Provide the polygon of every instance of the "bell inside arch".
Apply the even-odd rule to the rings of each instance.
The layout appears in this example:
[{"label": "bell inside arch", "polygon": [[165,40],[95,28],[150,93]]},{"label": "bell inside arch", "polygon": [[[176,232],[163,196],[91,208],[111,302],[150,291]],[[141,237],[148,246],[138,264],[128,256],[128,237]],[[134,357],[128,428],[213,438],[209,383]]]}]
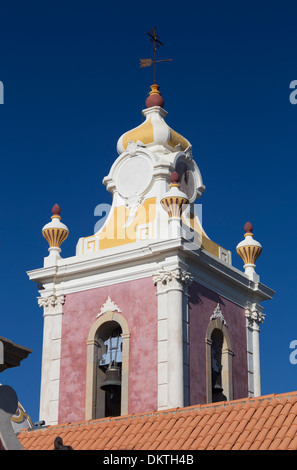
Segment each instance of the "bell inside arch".
[{"label": "bell inside arch", "polygon": [[121,385],[121,369],[119,366],[112,363],[112,365],[111,363],[106,371],[106,376],[105,380],[101,386],[100,388],[109,394],[109,395],[111,399],[120,391]]},{"label": "bell inside arch", "polygon": [[121,330],[117,328],[112,331],[108,340],[106,343],[107,345],[106,360],[109,356],[108,366],[105,370],[105,379],[99,388],[105,392],[105,416],[117,416],[121,414],[121,357],[118,363],[118,355],[121,351]]},{"label": "bell inside arch", "polygon": [[211,339],[212,339],[211,354],[212,381],[212,402],[217,402],[226,400],[226,396],[223,394],[222,377],[222,358],[223,336],[221,330],[215,329],[212,334]]}]

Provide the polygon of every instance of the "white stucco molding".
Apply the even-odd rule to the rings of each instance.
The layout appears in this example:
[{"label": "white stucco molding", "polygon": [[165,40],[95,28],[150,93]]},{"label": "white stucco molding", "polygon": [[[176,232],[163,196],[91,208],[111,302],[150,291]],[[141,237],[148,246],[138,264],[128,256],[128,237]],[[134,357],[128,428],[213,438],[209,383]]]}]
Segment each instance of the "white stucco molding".
[{"label": "white stucco molding", "polygon": [[108,295],[108,297],[106,301],[102,306],[99,313],[97,314],[96,318],[97,318],[103,314],[110,311],[113,312],[117,311],[118,312],[120,313],[121,311],[120,309],[115,302],[114,303]]},{"label": "white stucco molding", "polygon": [[265,319],[265,315],[263,312],[263,307],[260,305],[255,303],[251,304],[249,302],[245,310],[245,314],[247,321],[247,327],[248,327],[259,330],[260,324],[264,324],[263,323]]},{"label": "white stucco molding", "polygon": [[178,267],[178,268],[171,270],[161,270],[156,272],[153,277],[153,283],[157,286],[158,292],[162,292],[166,291],[170,288],[183,288],[183,285],[190,285],[193,280],[193,276],[188,272]]},{"label": "white stucco molding", "polygon": [[65,300],[65,295],[51,295],[47,297],[39,297],[37,298],[38,304],[41,307],[47,308],[52,307],[54,308],[60,306],[64,304]]},{"label": "white stucco molding", "polygon": [[[245,309],[248,297],[250,303],[258,303],[273,298],[274,291],[263,284],[249,280],[243,272],[219,259],[197,246],[197,249],[188,249],[187,241],[182,238],[151,242],[145,240],[128,246],[116,248],[81,256],[76,256],[59,260],[58,264],[54,269],[49,267],[32,270],[27,273],[31,280],[43,286],[40,292],[42,298],[50,296],[54,293],[63,294],[68,294],[153,276],[159,276],[162,271],[173,271],[177,266],[181,266],[184,271],[191,272],[194,281],[206,287],[212,286],[213,291]],[[174,262],[171,261],[174,256]]]},{"label": "white stucco molding", "polygon": [[217,306],[214,311],[210,318],[210,321],[217,319],[220,319],[225,326],[228,326],[223,314],[220,307],[219,303],[218,302]]}]

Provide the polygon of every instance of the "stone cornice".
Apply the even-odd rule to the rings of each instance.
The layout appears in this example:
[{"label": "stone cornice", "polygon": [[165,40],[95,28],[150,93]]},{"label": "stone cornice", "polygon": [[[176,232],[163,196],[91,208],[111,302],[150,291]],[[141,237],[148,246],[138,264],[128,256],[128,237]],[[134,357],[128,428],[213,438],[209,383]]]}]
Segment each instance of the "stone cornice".
[{"label": "stone cornice", "polygon": [[42,296],[49,296],[54,290],[57,295],[71,293],[117,283],[153,276],[157,271],[174,269],[179,266],[186,271],[190,271],[194,281],[198,282],[241,305],[245,305],[247,300],[252,303],[256,303],[273,298],[274,291],[261,283],[252,281],[242,272],[210,254],[197,246],[192,245],[190,250],[187,241],[181,238],[177,238],[151,243],[136,243],[129,247],[106,250],[99,253],[71,257],[59,260],[56,267],[48,267],[32,270],[27,273],[30,279],[43,286]]},{"label": "stone cornice", "polygon": [[27,358],[30,353],[32,353],[32,349],[19,345],[4,337],[0,337],[0,373],[7,369],[13,367],[20,366],[21,361],[26,358]]}]

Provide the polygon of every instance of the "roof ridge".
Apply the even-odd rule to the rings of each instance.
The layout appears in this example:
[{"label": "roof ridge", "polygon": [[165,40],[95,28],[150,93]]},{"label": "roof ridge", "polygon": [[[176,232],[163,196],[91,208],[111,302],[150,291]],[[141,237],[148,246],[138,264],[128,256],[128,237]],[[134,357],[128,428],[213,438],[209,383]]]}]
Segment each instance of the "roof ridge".
[{"label": "roof ridge", "polygon": [[[242,404],[254,402],[261,402],[268,399],[270,401],[276,398],[279,399],[286,397],[288,398],[293,396],[297,396],[297,390],[292,392],[287,392],[279,394],[275,393],[253,397],[247,397],[235,400],[193,405],[190,405],[186,407],[179,407],[163,410],[159,410],[137,413],[113,417],[108,417],[85,420],[84,421],[61,423],[53,425],[45,425],[44,428],[36,428],[36,431],[43,431],[47,429],[61,429],[70,427],[91,425],[100,422],[108,422],[121,421],[131,419],[141,418],[154,416],[167,415],[171,413],[174,415],[177,413],[183,413],[194,410],[200,411],[208,409],[227,408],[229,405],[234,407],[238,404]],[[18,434],[29,431],[27,429],[21,429]]]}]

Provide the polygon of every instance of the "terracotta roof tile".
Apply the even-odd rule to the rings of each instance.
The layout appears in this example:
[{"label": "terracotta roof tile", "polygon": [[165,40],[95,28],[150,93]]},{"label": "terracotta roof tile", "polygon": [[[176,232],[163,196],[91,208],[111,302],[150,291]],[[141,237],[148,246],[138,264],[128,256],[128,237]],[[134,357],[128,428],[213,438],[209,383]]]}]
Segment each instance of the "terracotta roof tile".
[{"label": "terracotta roof tile", "polygon": [[285,450],[289,449],[297,450],[297,391],[291,393],[252,398],[168,410],[111,418],[98,419],[79,423],[68,423],[45,427],[37,430],[23,430],[17,436],[25,449],[32,450],[44,450],[53,449],[55,437],[60,436],[63,440],[64,445],[70,445],[76,450],[115,450],[119,449],[132,450],[212,450],[249,450]]},{"label": "terracotta roof tile", "polygon": [[185,440],[184,441],[183,445],[180,448],[180,450],[187,450],[191,449],[192,443],[193,445],[194,439],[190,437]]},{"label": "terracotta roof tile", "polygon": [[297,450],[297,437],[293,438],[295,439],[292,439],[288,446],[288,450]]},{"label": "terracotta roof tile", "polygon": [[215,450],[217,445],[221,440],[221,435],[219,434],[215,434],[217,435],[214,435],[208,447],[209,450]]}]

